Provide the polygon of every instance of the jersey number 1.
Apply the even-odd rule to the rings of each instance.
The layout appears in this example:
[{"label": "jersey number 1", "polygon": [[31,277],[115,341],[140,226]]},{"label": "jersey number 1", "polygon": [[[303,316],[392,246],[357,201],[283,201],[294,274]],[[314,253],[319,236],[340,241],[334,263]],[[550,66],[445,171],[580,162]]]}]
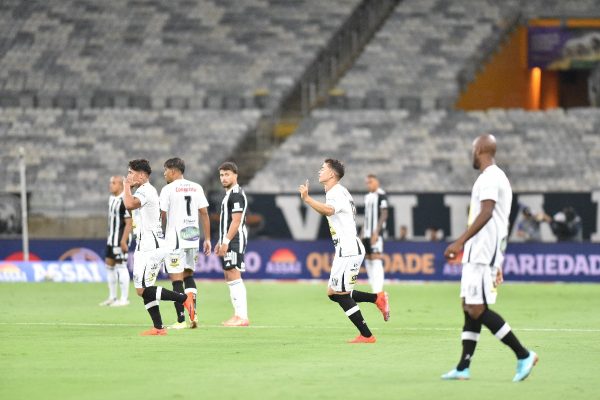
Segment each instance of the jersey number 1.
[{"label": "jersey number 1", "polygon": [[185,200],[186,200],[186,204],[187,212],[188,216],[191,216],[191,196],[184,196]]}]

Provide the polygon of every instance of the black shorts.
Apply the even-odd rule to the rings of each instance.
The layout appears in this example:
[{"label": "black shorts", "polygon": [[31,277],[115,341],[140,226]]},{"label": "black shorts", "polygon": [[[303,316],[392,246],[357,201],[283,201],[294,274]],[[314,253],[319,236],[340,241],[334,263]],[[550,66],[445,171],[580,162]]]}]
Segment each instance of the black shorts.
[{"label": "black shorts", "polygon": [[363,238],[362,241],[363,244],[365,249],[365,254],[367,255],[378,254],[382,254],[383,240],[381,236],[377,239],[377,243],[373,246],[372,247],[370,238]]},{"label": "black shorts", "polygon": [[222,259],[221,258],[222,264],[222,268],[225,270],[229,270],[236,269],[242,272],[245,272],[244,253],[239,253],[235,251],[228,251]]},{"label": "black shorts", "polygon": [[[106,247],[105,254],[105,258],[111,259],[116,261],[117,262],[127,261],[128,254],[127,252],[123,253],[122,252],[119,246],[115,247],[111,246],[107,244]],[[116,251],[114,250],[117,249]]]}]

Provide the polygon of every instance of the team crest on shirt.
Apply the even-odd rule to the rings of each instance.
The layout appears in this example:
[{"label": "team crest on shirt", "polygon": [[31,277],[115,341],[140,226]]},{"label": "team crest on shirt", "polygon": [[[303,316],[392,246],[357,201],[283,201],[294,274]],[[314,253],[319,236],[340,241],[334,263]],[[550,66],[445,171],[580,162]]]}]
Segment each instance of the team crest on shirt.
[{"label": "team crest on shirt", "polygon": [[180,237],[185,240],[192,241],[198,240],[200,235],[200,232],[198,228],[194,226],[189,226],[180,230]]}]

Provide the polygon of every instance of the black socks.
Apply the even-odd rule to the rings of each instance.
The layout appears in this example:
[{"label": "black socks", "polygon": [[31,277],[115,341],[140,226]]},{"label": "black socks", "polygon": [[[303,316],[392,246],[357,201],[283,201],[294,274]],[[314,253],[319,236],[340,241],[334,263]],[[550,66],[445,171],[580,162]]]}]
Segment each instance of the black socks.
[{"label": "black socks", "polygon": [[351,298],[357,302],[366,302],[375,303],[377,299],[377,294],[354,290],[352,291],[351,292]]},{"label": "black socks", "polygon": [[335,294],[328,296],[331,300],[338,303],[344,311],[348,317],[350,319],[360,332],[361,335],[365,337],[371,337],[372,334],[363,318],[359,308],[355,300],[352,299],[349,294]]},{"label": "black socks", "polygon": [[481,330],[482,325],[481,321],[472,319],[467,312],[464,312],[465,320],[462,335],[462,352],[460,360],[456,368],[459,372],[469,367],[472,358],[474,354]]},{"label": "black socks", "polygon": [[[182,303],[174,302],[174,306],[176,311],[177,317],[177,322],[181,323],[185,321],[185,314],[184,307]],[[173,291],[179,293],[183,294],[184,292],[184,282],[180,280],[176,281],[172,282]]]}]

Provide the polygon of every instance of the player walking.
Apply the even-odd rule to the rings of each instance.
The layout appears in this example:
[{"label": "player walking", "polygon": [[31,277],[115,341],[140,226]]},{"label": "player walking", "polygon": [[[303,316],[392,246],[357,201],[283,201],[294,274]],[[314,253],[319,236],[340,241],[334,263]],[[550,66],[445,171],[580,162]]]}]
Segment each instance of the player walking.
[{"label": "player walking", "polygon": [[300,185],[298,190],[303,201],[320,214],[326,216],[335,248],[335,254],[332,265],[327,294],[331,300],[338,303],[360,333],[351,343],[372,343],[376,341],[363,318],[357,302],[367,302],[374,303],[382,313],[385,321],[389,320],[389,305],[387,293],[381,292],[377,294],[353,290],[365,252],[364,246],[357,236],[357,232],[355,219],[356,211],[353,199],[347,189],[339,183],[345,172],[344,166],[340,161],[332,159],[326,159],[319,170],[319,182],[324,186],[326,194],[326,203],[320,203],[308,195],[308,179],[304,185]]},{"label": "player walking", "polygon": [[469,368],[480,334],[482,325],[486,326],[497,338],[512,349],[518,359],[516,373],[512,381],[522,381],[527,377],[538,360],[537,354],[523,347],[508,324],[500,315],[490,309],[488,305],[495,304],[497,295],[497,286],[503,281],[502,266],[508,236],[509,218],[512,201],[512,191],[509,180],[504,173],[495,163],[496,141],[493,135],[485,134],[478,137],[473,143],[473,167],[481,172],[472,189],[468,228],[457,240],[449,245],[445,251],[445,258],[454,259],[464,249],[462,261],[461,296],[465,319],[462,335],[462,355],[456,368],[443,375],[441,379],[452,379],[465,380],[470,378]]},{"label": "player walking", "polygon": [[[98,304],[101,306],[125,306],[129,304],[128,297],[130,278],[127,266],[128,252],[131,241],[132,222],[131,217],[123,202],[123,177],[119,176],[111,176],[109,184],[109,189],[111,194],[108,203],[108,235],[105,256],[105,262],[107,269],[107,275],[109,294],[108,299]],[[121,296],[117,300],[117,284],[120,286]]]},{"label": "player walking", "polygon": [[215,253],[222,258],[225,280],[229,287],[231,300],[234,310],[234,316],[222,324],[226,326],[249,326],[246,289],[240,273],[245,271],[244,255],[247,247],[247,232],[245,220],[247,208],[247,200],[244,191],[237,183],[238,171],[237,165],[232,162],[225,162],[219,168],[220,181],[226,192],[221,204],[219,230],[219,240],[215,248]]},{"label": "player walking", "polygon": [[[200,230],[199,221],[201,221],[204,234],[203,250],[205,255],[209,255],[211,251],[210,232],[210,224],[208,212],[208,203],[201,185],[184,178],[185,164],[181,158],[171,158],[164,163],[164,176],[167,183],[162,189],[160,195],[161,221],[167,245],[171,253],[166,262],[166,269],[172,281],[173,291],[181,293],[192,293],[196,308],[197,287],[193,277],[198,257]],[[184,308],[182,304],[174,302],[177,315],[177,322],[168,328],[179,329],[186,328]],[[190,322],[190,328],[197,328],[197,312],[196,318]]]},{"label": "player walking", "polygon": [[388,205],[386,193],[380,186],[377,176],[373,174],[369,174],[366,178],[365,182],[369,192],[365,197],[365,218],[361,234],[362,241],[365,248],[365,265],[372,291],[376,293],[383,291],[384,281],[384,270],[382,257],[383,247],[383,234],[388,216]]},{"label": "player walking", "polygon": [[[135,288],[138,295],[143,298],[145,306],[153,321],[153,328],[140,333],[144,336],[166,335],[167,331],[163,326],[159,306],[159,300],[165,300],[174,301],[184,305],[190,316],[190,320],[195,320],[195,311],[192,293],[184,294],[171,291],[155,285],[158,273],[168,253],[168,249],[162,238],[162,231],[160,222],[159,201],[158,193],[149,181],[151,170],[149,162],[143,159],[129,161],[128,175],[124,185],[124,199],[125,207],[130,211],[135,210],[133,216],[136,226],[137,243],[134,255],[134,268],[133,275]],[[132,186],[137,188],[134,195],[131,191]]]}]

